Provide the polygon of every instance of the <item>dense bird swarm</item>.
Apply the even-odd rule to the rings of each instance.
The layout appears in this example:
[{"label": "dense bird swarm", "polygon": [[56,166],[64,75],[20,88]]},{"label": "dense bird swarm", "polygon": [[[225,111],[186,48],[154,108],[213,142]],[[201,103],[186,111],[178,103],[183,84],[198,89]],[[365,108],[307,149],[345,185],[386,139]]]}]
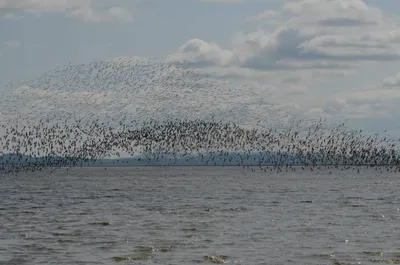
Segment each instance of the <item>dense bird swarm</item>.
[{"label": "dense bird swarm", "polygon": [[36,125],[13,126],[3,125],[5,133],[1,141],[3,153],[0,170],[4,173],[30,172],[49,168],[53,170],[57,168],[80,166],[100,165],[103,158],[123,153],[138,158],[144,165],[167,158],[172,158],[170,165],[196,156],[203,165],[221,165],[254,166],[250,170],[273,171],[311,170],[325,168],[334,168],[351,169],[359,171],[358,167],[363,166],[373,167],[393,171],[399,171],[399,140],[383,137],[378,134],[366,136],[361,130],[352,130],[346,127],[345,123],[335,126],[329,126],[321,121],[313,125],[303,124],[299,121],[293,123],[285,129],[255,129],[244,128],[233,123],[216,122],[207,122],[200,120],[172,120],[164,122],[148,121],[139,126],[128,122],[112,127],[96,120],[89,123],[57,123],[51,124],[42,121]]},{"label": "dense bird swarm", "polygon": [[[127,57],[122,57],[104,61],[95,61],[88,64],[71,65],[63,66],[26,81],[10,83],[8,92],[0,102],[0,120],[13,121],[20,115],[25,121],[33,124],[43,117],[52,121],[62,122],[75,117],[90,122],[99,118],[116,125],[125,117],[130,120],[135,119],[138,124],[151,118],[162,122],[171,119],[199,119],[212,122],[213,117],[223,117],[224,120],[242,124],[264,119],[268,115],[268,123],[281,124],[289,115],[279,107],[268,89],[226,77],[219,77],[207,72],[203,69],[192,69],[184,65],[171,63],[164,59],[147,59]],[[276,94],[280,91],[272,91]]]},{"label": "dense bird swarm", "polygon": [[[357,166],[383,167],[389,171],[397,171],[399,167],[399,141],[380,135],[367,135],[360,131],[352,130],[343,125],[329,126],[324,122],[306,120],[282,110],[273,98],[279,91],[270,92],[268,88],[235,82],[209,74],[200,69],[194,69],[182,64],[172,64],[163,59],[147,60],[136,58],[123,57],[105,61],[96,61],[89,64],[69,65],[46,73],[31,80],[10,85],[10,90],[0,103],[0,120],[4,121],[2,128],[0,171],[4,173],[25,172],[56,168],[107,164],[103,158],[114,156],[121,157],[108,163],[133,165],[125,157],[133,157],[138,165],[176,165],[181,164],[255,166],[250,170],[281,171],[340,167],[359,171]],[[219,117],[222,121],[216,121],[214,117]]]}]

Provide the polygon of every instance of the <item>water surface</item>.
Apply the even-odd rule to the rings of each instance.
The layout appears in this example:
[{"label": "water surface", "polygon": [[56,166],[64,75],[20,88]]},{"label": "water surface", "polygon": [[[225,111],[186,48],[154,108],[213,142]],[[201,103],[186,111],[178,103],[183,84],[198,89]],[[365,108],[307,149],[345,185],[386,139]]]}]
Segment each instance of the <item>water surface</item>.
[{"label": "water surface", "polygon": [[51,174],[47,171],[13,176],[0,176],[0,264],[212,264],[212,258],[221,255],[226,257],[213,260],[235,264],[387,264],[400,263],[400,204],[399,199],[400,175],[395,173],[383,173],[373,170],[351,171],[305,171],[275,173],[256,172],[236,167],[118,167],[105,169],[101,168],[79,168],[57,171]]}]

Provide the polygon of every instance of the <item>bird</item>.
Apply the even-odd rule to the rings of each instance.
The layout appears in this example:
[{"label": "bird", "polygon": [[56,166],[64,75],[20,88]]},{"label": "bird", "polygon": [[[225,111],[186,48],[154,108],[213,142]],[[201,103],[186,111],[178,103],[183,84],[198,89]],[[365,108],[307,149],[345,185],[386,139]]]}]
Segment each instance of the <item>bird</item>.
[{"label": "bird", "polygon": [[[349,130],[340,127],[326,128],[320,123],[301,131],[291,129],[284,130],[268,129],[264,130],[243,128],[237,124],[220,121],[206,121],[198,120],[169,120],[162,122],[151,120],[144,122],[140,127],[123,125],[119,128],[113,128],[97,121],[87,122],[75,121],[77,124],[59,123],[48,124],[43,120],[37,125],[20,127],[6,126],[6,135],[1,139],[2,153],[0,172],[17,172],[41,170],[48,168],[57,168],[93,165],[107,157],[114,156],[120,157],[121,152],[132,154],[140,153],[139,162],[150,165],[167,158],[175,165],[181,160],[196,157],[205,165],[231,165],[244,166],[255,172],[255,167],[265,173],[268,166],[279,172],[295,171],[299,166],[304,170],[312,171],[341,166],[343,171],[352,169],[360,173],[359,166],[382,167],[392,171],[399,171],[399,150],[395,139],[364,136],[360,130]],[[3,150],[11,151],[6,155]],[[118,158],[114,163],[122,161]]]},{"label": "bird", "polygon": [[[361,166],[385,169],[395,172],[399,170],[399,139],[391,138],[386,132],[369,135],[362,130],[348,127],[347,120],[333,125],[322,118],[312,119],[290,115],[275,106],[272,102],[254,95],[249,99],[248,86],[235,84],[225,77],[216,77],[204,71],[192,69],[184,63],[173,64],[163,60],[122,57],[104,61],[97,60],[87,64],[65,65],[26,81],[10,83],[8,98],[0,104],[8,119],[1,120],[1,127],[4,132],[0,142],[0,173],[27,173],[36,171],[98,165],[104,166],[106,158],[117,157],[111,164],[125,163],[129,165],[129,160],[121,158],[121,153],[143,165],[193,163],[212,166],[223,165],[235,166],[264,173],[306,170],[311,171],[338,168],[359,172]],[[251,102],[257,99],[257,108],[249,107]],[[48,100],[48,104],[43,104],[44,99]]]}]

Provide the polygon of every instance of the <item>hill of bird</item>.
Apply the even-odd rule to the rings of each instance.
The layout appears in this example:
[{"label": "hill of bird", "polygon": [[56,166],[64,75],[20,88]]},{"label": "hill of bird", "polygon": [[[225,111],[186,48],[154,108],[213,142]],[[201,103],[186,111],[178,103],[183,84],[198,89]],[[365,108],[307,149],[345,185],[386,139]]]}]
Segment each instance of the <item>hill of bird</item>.
[{"label": "hill of bird", "polygon": [[[367,135],[360,130],[350,129],[343,124],[329,125],[319,121],[302,119],[297,112],[289,115],[274,99],[272,94],[264,88],[219,77],[201,70],[170,63],[164,59],[148,60],[125,57],[104,61],[95,61],[89,64],[64,66],[30,80],[11,85],[8,93],[0,102],[1,129],[0,152],[5,154],[0,161],[0,172],[6,173],[35,171],[44,169],[83,166],[143,165],[230,165],[243,166],[254,165],[265,171],[264,166],[273,166],[273,170],[294,170],[299,164],[305,169],[336,167],[340,165],[346,168],[363,165],[382,166],[393,171],[399,170],[399,141],[384,134]],[[107,159],[116,156],[120,159]],[[214,117],[221,117],[219,122]]]},{"label": "hill of bird", "polygon": [[[48,124],[44,122],[34,126],[4,127],[6,132],[1,142],[3,152],[8,151],[10,155],[4,155],[0,165],[0,170],[4,172],[15,172],[40,170],[44,168],[55,168],[85,166],[140,165],[217,165],[258,166],[266,172],[265,166],[273,166],[274,171],[295,170],[295,166],[302,166],[301,169],[328,168],[342,166],[346,169],[362,165],[386,167],[388,171],[397,171],[400,165],[398,140],[377,134],[373,135],[364,135],[361,130],[352,130],[345,127],[344,123],[337,126],[325,126],[320,122],[306,128],[301,128],[298,124],[281,130],[273,129],[245,128],[234,123],[214,122],[207,122],[200,120],[172,120],[161,123],[150,121],[139,127],[130,127],[123,124],[119,127],[108,127],[94,121],[84,124],[72,124],[64,123]],[[107,159],[110,155],[120,157],[121,152],[130,154],[131,158]]]}]

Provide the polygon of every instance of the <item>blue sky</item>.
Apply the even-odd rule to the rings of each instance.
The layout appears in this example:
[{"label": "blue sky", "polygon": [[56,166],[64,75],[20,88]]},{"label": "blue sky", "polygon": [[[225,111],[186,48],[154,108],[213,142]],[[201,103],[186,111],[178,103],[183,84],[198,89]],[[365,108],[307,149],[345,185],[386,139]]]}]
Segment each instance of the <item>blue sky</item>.
[{"label": "blue sky", "polygon": [[208,69],[212,74],[233,76],[256,84],[258,88],[275,96],[282,106],[293,105],[306,115],[320,115],[328,117],[349,118],[358,126],[372,129],[386,127],[400,131],[400,69],[400,1],[396,0],[233,0],[47,0],[40,1],[27,0],[0,0],[0,92],[4,94],[6,84],[23,79],[30,79],[47,71],[69,63],[77,64],[120,56],[163,57],[176,62],[190,62],[193,68]]}]

